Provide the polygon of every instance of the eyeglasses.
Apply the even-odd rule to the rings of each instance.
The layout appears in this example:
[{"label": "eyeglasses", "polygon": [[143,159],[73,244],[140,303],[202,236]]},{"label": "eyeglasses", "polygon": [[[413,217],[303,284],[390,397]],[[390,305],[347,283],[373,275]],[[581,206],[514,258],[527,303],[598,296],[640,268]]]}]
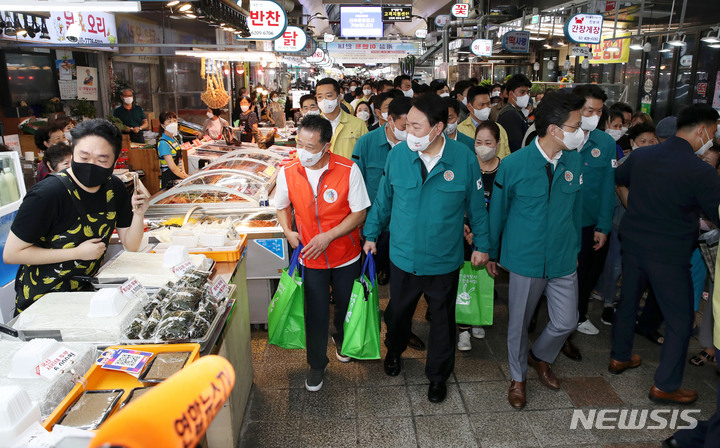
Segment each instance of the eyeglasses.
[{"label": "eyeglasses", "polygon": [[576,126],[572,126],[564,124],[563,124],[559,126],[562,127],[567,127],[573,129],[575,131],[580,128],[581,125]]}]

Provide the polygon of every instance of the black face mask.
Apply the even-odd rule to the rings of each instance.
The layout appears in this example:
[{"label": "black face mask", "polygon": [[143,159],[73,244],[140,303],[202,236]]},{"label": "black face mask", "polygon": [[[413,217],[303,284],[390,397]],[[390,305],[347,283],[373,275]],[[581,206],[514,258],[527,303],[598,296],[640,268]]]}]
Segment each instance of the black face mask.
[{"label": "black face mask", "polygon": [[71,169],[76,179],[86,187],[90,188],[99,186],[106,182],[110,177],[113,171],[113,168],[105,168],[95,164],[89,163],[79,163],[72,160],[71,163]]}]

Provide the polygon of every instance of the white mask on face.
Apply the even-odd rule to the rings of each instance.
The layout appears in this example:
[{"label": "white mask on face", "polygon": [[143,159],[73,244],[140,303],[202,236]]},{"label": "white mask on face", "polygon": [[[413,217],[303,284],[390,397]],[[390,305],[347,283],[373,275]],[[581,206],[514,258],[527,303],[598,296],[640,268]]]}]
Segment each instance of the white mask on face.
[{"label": "white mask on face", "polygon": [[364,96],[370,96],[372,94],[372,90],[370,89],[363,89],[363,92]]},{"label": "white mask on face", "polygon": [[357,86],[350,86],[350,91],[353,92],[357,89]]},{"label": "white mask on face", "polygon": [[250,106],[245,105],[241,105],[241,111],[243,112],[247,112],[250,108]]},{"label": "white mask on face", "polygon": [[439,96],[444,98],[445,97],[449,97],[450,95],[449,93],[445,92],[441,93]]},{"label": "white mask on face", "polygon": [[496,155],[496,148],[492,148],[486,145],[475,145],[475,151],[480,160],[484,162],[487,162],[493,159]]},{"label": "white mask on face", "polygon": [[131,97],[123,97],[123,102],[128,105],[132,104],[134,99],[131,95]]},{"label": "white mask on face", "polygon": [[328,114],[333,112],[337,108],[338,102],[337,98],[332,100],[328,99],[325,99],[319,102],[319,106],[323,113]]},{"label": "white mask on face", "polygon": [[622,129],[618,130],[614,129],[607,129],[606,132],[609,135],[616,141],[617,141],[621,138],[624,133]]},{"label": "white mask on face", "polygon": [[381,112],[381,116],[384,121],[387,121],[388,119],[388,112]]},{"label": "white mask on face", "polygon": [[623,135],[627,133],[629,128],[624,126],[622,126],[621,129],[623,133]]},{"label": "white mask on face", "polygon": [[518,108],[524,108],[528,105],[529,101],[530,98],[528,94],[527,94],[517,97],[516,98],[516,104]]},{"label": "white mask on face", "polygon": [[70,142],[72,141],[72,136],[70,132],[68,131],[64,132],[64,134],[67,141]]},{"label": "white mask on face", "polygon": [[207,112],[206,115],[209,118],[213,118],[214,114],[211,112]]},{"label": "white mask on face", "polygon": [[581,127],[583,130],[592,131],[596,129],[599,122],[600,117],[597,115],[593,115],[589,117],[583,116],[581,118]]},{"label": "white mask on face", "polygon": [[490,96],[493,97],[498,97],[500,96],[500,92],[498,91],[493,91]]},{"label": "white mask on face", "polygon": [[279,98],[277,97],[273,98],[270,100],[273,102],[278,102],[279,100]]},{"label": "white mask on face", "polygon": [[573,132],[567,132],[561,129],[565,137],[561,140],[556,137],[555,138],[560,141],[566,146],[568,150],[573,150],[578,148],[583,142],[585,136],[582,128],[578,128]]},{"label": "white mask on face", "polygon": [[317,164],[322,158],[324,154],[323,150],[315,154],[312,153],[303,148],[298,148],[297,152],[301,165],[306,168],[311,167]]},{"label": "white mask on face", "polygon": [[528,117],[530,112],[529,109],[525,108],[521,109],[522,114],[527,118]]},{"label": "white mask on face", "polygon": [[308,110],[305,114],[305,116],[318,115],[320,115],[321,112],[319,110],[315,109],[316,110]]},{"label": "white mask on face", "polygon": [[474,109],[474,115],[476,119],[482,122],[488,120],[491,110],[490,106],[482,109]]},{"label": "white mask on face", "polygon": [[702,156],[713,144],[713,140],[709,136],[706,129],[705,130],[705,134],[708,139],[708,141],[701,146],[695,153],[698,156]]},{"label": "white mask on face", "polygon": [[173,123],[168,124],[165,128],[166,133],[170,135],[176,135],[178,130],[178,124],[177,122],[173,122]]},{"label": "white mask on face", "polygon": [[366,121],[369,119],[370,115],[368,111],[360,111],[358,112],[357,113],[357,118],[361,119],[362,121]]},{"label": "white mask on face", "polygon": [[414,94],[414,93],[413,89],[410,89],[406,91],[403,91],[404,96],[406,97],[413,98]]},{"label": "white mask on face", "polygon": [[467,106],[467,99],[465,96],[461,101],[463,105]]},{"label": "white mask on face", "polygon": [[397,139],[401,141],[406,141],[408,137],[408,135],[407,130],[400,130],[398,129],[393,125],[392,129],[396,139]]},{"label": "white mask on face", "polygon": [[448,135],[451,135],[455,133],[457,129],[458,125],[457,121],[456,123],[448,123],[445,129],[445,133]]},{"label": "white mask on face", "polygon": [[425,151],[432,142],[429,137],[435,127],[434,125],[428,134],[422,137],[417,137],[412,134],[408,134],[407,138],[407,142],[408,146],[412,151],[419,152]]}]

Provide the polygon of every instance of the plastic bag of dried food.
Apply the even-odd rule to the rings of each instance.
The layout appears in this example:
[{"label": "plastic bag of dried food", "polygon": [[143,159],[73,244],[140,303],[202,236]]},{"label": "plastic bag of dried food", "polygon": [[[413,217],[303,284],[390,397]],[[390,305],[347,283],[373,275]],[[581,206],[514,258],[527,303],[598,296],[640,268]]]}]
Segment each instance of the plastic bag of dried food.
[{"label": "plastic bag of dried food", "polygon": [[183,287],[175,290],[172,294],[168,296],[168,301],[164,309],[165,312],[180,311],[195,311],[200,303],[202,297],[202,293],[199,289],[190,287]]},{"label": "plastic bag of dried food", "polygon": [[197,315],[190,333],[190,337],[194,339],[201,339],[205,337],[210,327],[210,322],[202,317],[201,315]]},{"label": "plastic bag of dried food", "polygon": [[141,338],[142,330],[146,323],[146,318],[143,316],[138,316],[132,321],[125,331],[125,335],[128,339],[135,340]]},{"label": "plastic bag of dried food", "polygon": [[157,307],[151,314],[148,318],[142,332],[142,339],[148,339],[152,338],[159,323],[161,319],[161,315],[159,310]]},{"label": "plastic bag of dried food", "polygon": [[158,296],[153,296],[148,302],[143,305],[143,314],[147,317],[149,317],[155,309],[162,305],[162,300],[157,297]]},{"label": "plastic bag of dried food", "polygon": [[203,287],[206,283],[209,277],[209,273],[208,272],[191,269],[184,274],[181,280],[184,285],[191,286],[199,288]]},{"label": "plastic bag of dried food", "polygon": [[189,337],[191,327],[194,321],[194,314],[190,311],[173,311],[164,315],[162,321],[158,324],[155,337],[159,340],[166,341],[188,339]]}]

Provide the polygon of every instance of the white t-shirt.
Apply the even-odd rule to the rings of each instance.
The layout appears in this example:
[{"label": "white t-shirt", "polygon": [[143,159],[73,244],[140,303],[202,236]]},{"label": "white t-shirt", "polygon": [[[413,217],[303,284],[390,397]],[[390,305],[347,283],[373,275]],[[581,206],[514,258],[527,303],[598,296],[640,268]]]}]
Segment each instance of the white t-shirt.
[{"label": "white t-shirt", "polygon": [[[349,179],[348,202],[351,212],[358,212],[370,207],[371,203],[365,185],[362,175],[357,165],[353,163],[351,170]],[[285,168],[283,167],[277,177],[275,189],[275,205],[278,210],[284,209],[291,205],[285,173]],[[327,164],[323,168],[315,170],[306,169],[306,173],[314,195],[317,196],[317,188],[319,180],[322,174],[329,168]],[[338,267],[342,267],[349,266],[360,258],[360,254],[352,260]]]},{"label": "white t-shirt", "polygon": [[340,122],[341,114],[342,116],[342,111],[340,111],[340,112],[334,120],[330,120],[328,119],[330,122],[332,127],[333,133],[334,134],[336,129]]}]

